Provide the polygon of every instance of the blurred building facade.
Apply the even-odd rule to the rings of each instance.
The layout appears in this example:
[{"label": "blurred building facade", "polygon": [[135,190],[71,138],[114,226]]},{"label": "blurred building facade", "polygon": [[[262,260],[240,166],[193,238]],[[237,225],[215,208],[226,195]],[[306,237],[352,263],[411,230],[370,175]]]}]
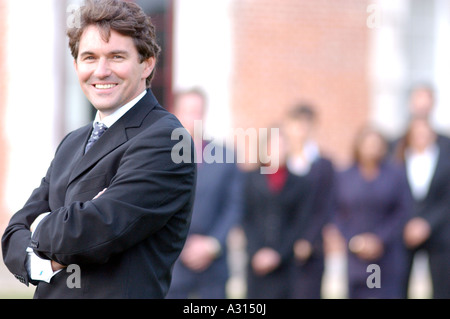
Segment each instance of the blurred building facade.
[{"label": "blurred building facade", "polygon": [[354,131],[366,121],[369,110],[369,83],[367,58],[369,50],[369,31],[366,25],[366,1],[305,1],[287,0],[275,1],[267,0],[257,1],[246,0],[234,2],[232,6],[234,19],[233,27],[235,44],[232,101],[232,108],[236,127],[270,126],[277,123],[288,107],[300,101],[307,101],[317,107],[321,129],[317,138],[327,152],[338,160],[347,159]]},{"label": "blurred building facade", "polygon": [[174,1],[174,89],[201,85],[210,97],[209,132],[213,135],[227,135],[227,128],[268,127],[277,123],[285,110],[300,100],[315,104],[320,114],[320,129],[318,139],[323,148],[335,161],[338,166],[349,164],[354,133],[367,121],[372,122],[391,140],[402,134],[408,118],[408,95],[411,87],[418,84],[428,84],[435,87],[437,99],[433,120],[436,127],[445,133],[450,133],[450,95],[445,85],[450,65],[445,58],[450,48],[446,39],[450,34],[450,3],[445,0],[401,0],[397,1],[377,0],[310,1],[286,0],[275,1],[225,0],[214,2],[204,0]]}]

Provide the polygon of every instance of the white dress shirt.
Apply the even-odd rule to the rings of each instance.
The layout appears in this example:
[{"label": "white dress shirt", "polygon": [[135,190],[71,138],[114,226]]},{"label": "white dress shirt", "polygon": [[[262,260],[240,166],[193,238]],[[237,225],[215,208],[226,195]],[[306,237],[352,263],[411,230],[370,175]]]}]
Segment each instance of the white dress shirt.
[{"label": "white dress shirt", "polygon": [[[57,274],[60,270],[53,272],[51,265],[51,260],[43,259],[36,255],[31,247],[26,248],[27,254],[26,266],[30,278],[34,280],[43,281],[49,283],[52,277]],[[98,122],[102,123],[109,128],[144,97],[147,92],[145,89],[143,92],[134,99],[118,109],[113,113],[101,119],[99,110],[97,111],[95,119],[93,123]],[[33,223],[33,230],[32,235],[40,223],[50,212],[39,215],[39,216]]]},{"label": "white dress shirt", "polygon": [[145,89],[143,92],[134,99],[129,102],[123,106],[121,107],[113,113],[107,116],[102,119],[100,119],[100,113],[101,112],[97,111],[96,116],[93,123],[98,122],[102,123],[107,126],[105,127],[110,127],[118,120],[144,97],[147,92]]},{"label": "white dress shirt", "polygon": [[303,147],[303,156],[288,157],[286,164],[290,172],[296,175],[303,176],[308,174],[312,165],[316,159],[320,157],[320,153],[318,145],[313,141],[307,141]]},{"label": "white dress shirt", "polygon": [[422,153],[413,152],[410,150],[406,150],[405,156],[407,175],[413,196],[417,200],[422,200],[426,196],[435,171],[439,155],[439,147],[435,144],[430,146]]}]

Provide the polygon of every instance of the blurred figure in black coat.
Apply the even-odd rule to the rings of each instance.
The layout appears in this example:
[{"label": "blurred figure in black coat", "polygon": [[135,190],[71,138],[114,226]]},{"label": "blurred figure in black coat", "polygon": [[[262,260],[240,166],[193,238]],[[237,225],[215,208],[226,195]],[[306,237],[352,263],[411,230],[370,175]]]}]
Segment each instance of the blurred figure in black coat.
[{"label": "blurred figure in black coat", "polygon": [[277,172],[270,174],[261,174],[259,169],[247,173],[244,185],[244,197],[245,207],[242,225],[247,241],[247,252],[249,259],[247,271],[247,298],[269,298],[273,299],[290,298],[291,294],[291,281],[293,252],[293,244],[297,230],[296,225],[298,217],[304,214],[307,209],[310,187],[306,177],[293,174],[287,169],[285,164],[286,148],[285,141],[281,133],[279,136],[270,136],[267,143],[272,158],[278,155],[279,165]]},{"label": "blurred figure in black coat", "polygon": [[429,263],[432,281],[434,298],[450,298],[450,163],[449,159],[450,153],[444,139],[433,131],[426,116],[417,116],[411,120],[408,130],[405,136],[398,144],[396,152],[396,158],[405,168],[411,190],[415,200],[414,213],[404,228],[404,243],[410,249],[409,264],[405,277],[404,296],[407,296],[410,271],[414,256],[416,252],[423,249],[428,253]]},{"label": "blurred figure in black coat", "polygon": [[316,123],[316,113],[312,106],[305,104],[299,104],[289,110],[283,125],[288,142],[288,150],[287,167],[290,172],[299,176],[305,176],[311,184],[310,196],[309,201],[311,201],[310,211],[299,217],[293,250],[294,255],[293,276],[290,282],[292,286],[292,298],[321,298],[322,277],[324,270],[324,258],[322,230],[329,220],[331,215],[333,195],[334,173],[332,162],[322,155],[317,144],[312,139]]}]

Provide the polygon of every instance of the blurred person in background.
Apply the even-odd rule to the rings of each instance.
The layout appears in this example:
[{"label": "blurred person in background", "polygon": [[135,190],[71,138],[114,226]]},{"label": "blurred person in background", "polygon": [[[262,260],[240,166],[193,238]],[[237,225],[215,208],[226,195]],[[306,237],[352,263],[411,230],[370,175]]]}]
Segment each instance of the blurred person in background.
[{"label": "blurred person in background", "polygon": [[[213,162],[209,163],[208,159],[202,157],[206,145],[212,147],[211,141],[199,140],[196,144],[197,176],[196,192],[190,229],[185,246],[174,267],[172,283],[167,297],[180,299],[189,297],[215,299],[222,299],[226,297],[226,283],[229,277],[226,240],[230,230],[238,223],[242,209],[241,201],[242,183],[242,174],[235,163],[225,163],[226,150],[223,150],[223,163]],[[173,112],[194,138],[195,120],[203,127],[206,111],[206,96],[200,89],[193,89],[177,93]],[[223,148],[221,144],[214,147]]]},{"label": "blurred person in background", "polygon": [[[337,175],[336,222],[347,243],[349,295],[350,298],[402,298],[402,278],[407,262],[407,254],[402,241],[402,233],[403,227],[412,210],[412,200],[404,170],[385,160],[387,144],[382,136],[375,130],[371,128],[364,128],[356,137],[354,153],[354,165]],[[381,286],[369,288],[367,282],[369,274],[368,267],[371,263],[379,266],[381,270]]]},{"label": "blurred person in background", "polygon": [[261,174],[259,169],[247,172],[244,185],[244,213],[242,225],[247,241],[247,254],[249,258],[247,270],[247,298],[284,299],[291,297],[291,281],[293,252],[293,244],[298,216],[304,215],[307,208],[310,188],[306,177],[293,174],[286,168],[286,144],[285,139],[281,133],[279,136],[269,136],[266,144],[270,152],[272,158],[278,157],[280,167],[274,174]]},{"label": "blurred person in background", "polygon": [[418,85],[412,89],[410,95],[409,108],[410,114],[414,117],[424,117],[430,119],[431,115],[434,108],[435,101],[435,97],[434,90],[430,86],[424,85]]},{"label": "blurred person in background", "polygon": [[415,253],[424,249],[428,255],[434,298],[450,298],[450,171],[449,150],[442,141],[430,125],[427,116],[421,116],[416,116],[411,121],[405,137],[399,142],[396,152],[396,158],[405,168],[410,188],[415,201],[413,215],[404,228],[403,236],[405,244],[409,249],[409,261],[405,279],[404,296],[407,297],[409,277]]},{"label": "blurred person in background", "polygon": [[306,176],[311,182],[311,189],[310,208],[309,212],[299,217],[294,245],[294,257],[293,277],[290,281],[292,288],[292,298],[320,298],[321,294],[322,278],[324,270],[324,258],[322,230],[329,221],[331,215],[333,194],[334,169],[330,160],[322,156],[318,146],[313,139],[313,135],[316,123],[316,113],[312,106],[305,104],[298,104],[288,112],[283,125],[283,131],[287,138],[288,150],[287,167],[290,172],[299,176]]},{"label": "blurred person in background", "polygon": [[[434,89],[430,86],[425,84],[421,84],[412,88],[410,93],[408,106],[410,118],[415,118],[419,117],[427,120],[431,124],[431,119],[435,104],[435,94]],[[436,142],[440,147],[445,148],[450,148],[450,138],[442,133],[435,132],[436,136]],[[398,149],[398,145],[400,141],[404,140],[404,136],[403,136],[393,141],[389,144],[389,152],[394,158]]]}]

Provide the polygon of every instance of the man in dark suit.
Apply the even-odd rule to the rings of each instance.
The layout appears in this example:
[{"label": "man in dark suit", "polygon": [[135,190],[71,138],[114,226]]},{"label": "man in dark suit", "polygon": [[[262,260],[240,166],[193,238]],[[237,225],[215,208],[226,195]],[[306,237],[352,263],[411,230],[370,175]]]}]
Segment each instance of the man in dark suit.
[{"label": "man in dark suit", "polygon": [[[168,294],[168,298],[179,298],[197,297],[213,299],[222,299],[226,297],[226,283],[229,277],[227,246],[227,239],[229,232],[237,223],[241,215],[242,205],[241,201],[242,183],[242,174],[235,163],[226,163],[226,149],[212,141],[204,141],[195,130],[195,121],[201,124],[204,118],[206,106],[206,98],[203,92],[197,89],[193,89],[177,93],[174,108],[174,113],[185,127],[195,139],[197,153],[198,173],[196,188],[196,194],[190,231],[184,248],[174,267],[173,282]],[[210,149],[215,148],[217,153],[219,148],[223,155],[218,161],[210,159],[206,146]]]},{"label": "man in dark suit", "polygon": [[[155,32],[150,20],[136,4],[116,0],[88,1],[81,11],[81,26],[68,31],[69,43],[82,90],[97,110],[95,122],[68,134],[60,144],[48,171],[23,208],[13,216],[2,238],[3,259],[10,271],[23,283],[37,285],[35,298],[163,298],[167,293],[171,280],[171,269],[181,250],[187,235],[193,202],[196,169],[192,154],[190,163],[175,163],[172,156],[177,142],[171,139],[172,132],[183,127],[175,117],[160,106],[149,88],[159,48],[155,41]],[[71,284],[71,269],[80,269],[79,283]]]},{"label": "man in dark suit", "polygon": [[[421,84],[412,88],[410,93],[408,106],[409,114],[410,121],[415,118],[427,118],[431,122],[431,117],[434,110],[435,104],[435,94],[434,90],[430,85]],[[403,135],[389,142],[389,156],[394,157],[401,156],[397,153],[402,146],[398,144],[404,137],[404,133],[401,134]],[[437,142],[438,146],[444,149],[450,148],[450,138],[444,134],[437,132]]]},{"label": "man in dark suit", "polygon": [[309,209],[304,211],[298,218],[294,246],[293,276],[290,282],[292,286],[291,297],[298,298],[317,299],[321,297],[322,278],[325,267],[325,260],[323,242],[323,230],[330,221],[334,192],[335,174],[333,164],[321,151],[313,138],[317,123],[317,114],[314,106],[304,103],[300,103],[291,108],[287,113],[284,122],[284,132],[288,138],[289,152],[287,160],[287,167],[293,174],[306,177],[310,184]]}]

